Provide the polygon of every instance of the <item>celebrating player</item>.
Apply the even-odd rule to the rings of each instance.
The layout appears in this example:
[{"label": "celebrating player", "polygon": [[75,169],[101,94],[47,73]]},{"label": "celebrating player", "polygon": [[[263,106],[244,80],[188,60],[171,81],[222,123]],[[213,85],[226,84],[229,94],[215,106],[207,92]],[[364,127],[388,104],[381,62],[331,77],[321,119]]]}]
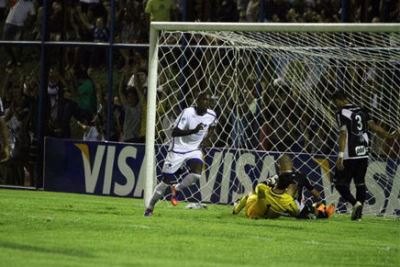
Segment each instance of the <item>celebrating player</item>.
[{"label": "celebrating player", "polygon": [[[165,192],[167,188],[171,188],[171,204],[177,205],[177,201],[176,194],[183,189],[195,183],[200,178],[203,165],[203,154],[201,150],[201,146],[210,136],[216,124],[216,114],[213,110],[209,109],[209,104],[210,98],[209,94],[201,93],[197,98],[197,106],[184,109],[175,121],[168,153],[165,159],[162,170],[162,181],[156,186],[152,197],[144,213],[145,216],[151,216],[156,202],[164,197]],[[177,178],[177,172],[185,162],[190,172],[184,177],[180,183],[176,184]]]},{"label": "celebrating player", "polygon": [[[369,145],[368,128],[383,138],[391,138],[399,135],[399,131],[390,134],[370,119],[366,110],[358,106],[350,104],[343,91],[336,91],[333,96],[333,100],[338,109],[336,116],[340,132],[338,143],[339,149],[334,180],[335,186],[342,197],[353,205],[351,219],[356,220],[361,219],[363,206],[366,196],[365,174],[367,170],[368,164]],[[350,183],[353,178],[356,189],[356,197],[354,197],[350,191]]]}]

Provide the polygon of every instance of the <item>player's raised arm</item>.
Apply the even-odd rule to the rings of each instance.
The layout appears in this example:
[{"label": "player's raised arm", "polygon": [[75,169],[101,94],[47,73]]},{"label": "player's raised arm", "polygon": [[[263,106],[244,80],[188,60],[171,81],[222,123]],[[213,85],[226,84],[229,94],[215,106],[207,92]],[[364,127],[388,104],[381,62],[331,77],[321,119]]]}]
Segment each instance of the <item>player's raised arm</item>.
[{"label": "player's raised arm", "polygon": [[369,129],[375,133],[382,138],[395,138],[399,136],[400,136],[400,129],[396,129],[398,130],[392,133],[387,132],[386,130],[372,120],[371,119],[368,123],[368,125]]}]

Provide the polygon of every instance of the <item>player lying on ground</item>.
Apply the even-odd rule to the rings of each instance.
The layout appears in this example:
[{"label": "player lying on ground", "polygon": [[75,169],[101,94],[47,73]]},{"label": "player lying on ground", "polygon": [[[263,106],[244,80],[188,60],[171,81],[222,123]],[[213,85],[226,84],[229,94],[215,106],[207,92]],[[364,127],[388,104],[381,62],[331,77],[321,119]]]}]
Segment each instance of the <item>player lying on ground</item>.
[{"label": "player lying on ground", "polygon": [[[295,191],[289,192],[300,204],[303,200],[303,194],[305,188],[311,194],[315,201],[320,201],[320,192],[311,183],[305,174],[301,172],[294,170],[293,163],[292,159],[287,154],[283,154],[277,161],[276,165],[278,174],[281,176],[288,176],[287,179],[292,180],[296,186],[296,187],[291,188]],[[277,180],[273,177],[268,179],[264,182],[270,186],[274,186]]]},{"label": "player lying on ground", "polygon": [[325,206],[323,203],[315,203],[314,205],[304,206],[300,212],[299,204],[295,202],[293,196],[301,195],[302,187],[306,187],[312,193],[314,197],[319,198],[319,193],[309,182],[305,176],[293,171],[293,164],[291,160],[287,155],[283,155],[278,161],[278,168],[279,176],[270,178],[256,186],[255,191],[245,196],[236,203],[233,210],[233,214],[237,214],[244,208],[247,217],[255,219],[258,218],[276,218],[282,215],[290,216],[300,218],[310,218],[310,214],[318,218],[328,218],[333,214],[335,209],[334,205]]},{"label": "player lying on ground", "polygon": [[[291,187],[292,191],[287,192],[292,195],[295,200],[298,204],[301,211],[297,218],[328,218],[332,216],[336,209],[334,203],[327,206],[324,204],[320,196],[320,192],[316,188],[310,181],[304,173],[295,170],[293,166],[293,162],[289,155],[283,154],[278,160],[276,164],[277,170],[280,175],[284,175],[289,177],[287,179],[294,181],[295,187]],[[267,179],[264,183],[273,187],[277,181],[273,177]],[[312,201],[306,199],[304,195],[305,191],[308,191],[312,197]]]},{"label": "player lying on ground", "polygon": [[238,214],[244,207],[246,217],[253,219],[266,218],[277,218],[284,214],[291,216],[297,216],[300,212],[298,206],[291,195],[286,192],[294,190],[295,184],[290,180],[286,180],[287,176],[279,176],[279,177],[275,186],[271,187],[263,183],[258,184],[253,192],[241,198],[239,202],[235,203],[232,214]]}]

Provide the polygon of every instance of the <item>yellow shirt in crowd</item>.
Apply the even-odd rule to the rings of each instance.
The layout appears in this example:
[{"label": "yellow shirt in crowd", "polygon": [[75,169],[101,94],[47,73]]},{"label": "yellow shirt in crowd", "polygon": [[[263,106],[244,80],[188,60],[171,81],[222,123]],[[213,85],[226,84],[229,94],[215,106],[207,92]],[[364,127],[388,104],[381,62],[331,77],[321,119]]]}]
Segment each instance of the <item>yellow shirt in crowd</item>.
[{"label": "yellow shirt in crowd", "polygon": [[170,21],[171,19],[171,10],[173,9],[174,5],[174,1],[172,0],[148,0],[145,10],[146,13],[150,14],[151,21]]}]

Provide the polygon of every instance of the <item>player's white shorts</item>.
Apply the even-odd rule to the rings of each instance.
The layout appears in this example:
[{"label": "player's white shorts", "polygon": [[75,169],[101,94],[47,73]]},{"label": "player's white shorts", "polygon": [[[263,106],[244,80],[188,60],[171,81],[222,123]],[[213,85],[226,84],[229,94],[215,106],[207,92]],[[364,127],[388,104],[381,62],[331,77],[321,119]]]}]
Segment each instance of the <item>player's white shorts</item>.
[{"label": "player's white shorts", "polygon": [[173,174],[188,160],[193,159],[197,159],[201,161],[203,161],[203,155],[201,151],[200,150],[196,150],[191,152],[185,153],[186,154],[172,152],[172,151],[168,152],[163,165],[162,170],[163,173]]}]

